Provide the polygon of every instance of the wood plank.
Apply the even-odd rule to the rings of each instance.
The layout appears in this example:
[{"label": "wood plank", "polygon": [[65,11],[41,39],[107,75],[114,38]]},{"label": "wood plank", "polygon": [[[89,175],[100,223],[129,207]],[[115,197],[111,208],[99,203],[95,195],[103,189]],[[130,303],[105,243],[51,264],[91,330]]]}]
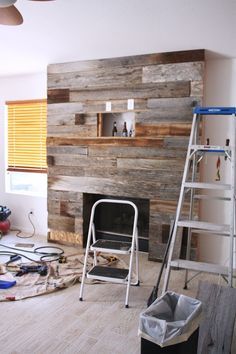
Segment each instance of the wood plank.
[{"label": "wood plank", "polygon": [[174,107],[169,107],[168,105],[164,107],[162,107],[154,108],[146,110],[147,111],[136,112],[135,117],[135,122],[139,124],[140,123],[148,124],[169,123],[191,122],[192,122],[192,108],[183,106],[178,108]]},{"label": "wood plank", "polygon": [[70,102],[81,102],[89,100],[93,100],[96,101],[100,100],[104,101],[113,100],[118,100],[131,98],[135,99],[150,98],[159,98],[182,97],[186,97],[190,96],[190,81],[178,81],[176,82],[168,82],[158,83],[154,85],[150,84],[135,85],[134,87],[130,88],[116,88],[112,90],[107,90],[103,89],[97,90],[86,89],[82,90],[70,90],[69,98]]},{"label": "wood plank", "polygon": [[191,91],[190,96],[197,97],[203,97],[204,92],[203,91],[204,87],[203,89],[203,81],[191,81]]},{"label": "wood plank", "polygon": [[112,178],[123,179],[125,178],[128,184],[132,184],[132,180],[139,180],[141,184],[148,182],[148,181],[160,183],[165,183],[170,185],[175,184],[181,183],[183,171],[171,170],[167,172],[166,170],[150,169],[151,170],[145,169],[122,169],[114,167],[96,167],[90,166],[86,167],[76,166],[68,166],[65,170],[65,166],[53,166],[48,169],[48,177],[55,177],[59,175],[68,176],[93,177],[98,178]]},{"label": "wood plank", "polygon": [[63,231],[74,232],[74,217],[70,217],[66,216],[49,214],[48,217],[48,227],[51,229],[59,230]]},{"label": "wood plank", "polygon": [[200,326],[198,348],[198,353],[205,353],[212,352],[210,353],[228,354],[232,353],[231,348],[231,342],[232,344],[234,326],[236,314],[236,289],[215,284],[211,284],[207,282],[200,281],[197,297],[203,304],[203,310],[204,316]]},{"label": "wood plank", "polygon": [[185,148],[185,150],[188,146],[189,141],[189,137],[186,137],[183,136],[179,137],[166,137],[164,138],[164,142],[163,146],[167,148],[179,148],[177,149]]},{"label": "wood plank", "polygon": [[48,71],[48,88],[51,89],[61,88],[64,89],[72,89],[95,88],[97,89],[108,88],[127,87],[142,83],[142,67],[125,67],[116,67],[116,71],[113,67],[109,67],[98,69],[94,74],[94,71],[87,71],[83,70],[82,75],[79,71],[65,72],[56,73],[52,74]]},{"label": "wood plank", "polygon": [[47,136],[50,137],[57,137],[55,136],[61,137],[66,136],[67,138],[86,137],[92,137],[96,138],[97,136],[97,125],[87,125],[83,126],[73,125],[48,125],[47,130]]},{"label": "wood plank", "polygon": [[79,234],[80,236],[81,234],[81,240],[82,238],[81,242],[83,239],[83,218],[82,216],[80,217],[76,217],[75,220],[75,233]]},{"label": "wood plank", "polygon": [[186,109],[188,109],[188,111],[191,117],[192,117],[192,111],[194,106],[199,105],[200,105],[201,101],[202,100],[198,97],[186,97],[182,98],[152,98],[148,99],[148,102],[147,107],[151,109],[155,108],[159,110],[163,109],[166,113],[170,110],[174,111],[176,115],[179,109],[182,112],[183,109],[186,113]]},{"label": "wood plank", "polygon": [[136,137],[142,137],[147,136],[154,137],[175,136],[190,136],[191,128],[191,124],[189,123],[177,123],[169,124],[171,123],[154,125],[150,124],[145,124],[147,125],[137,123],[135,127],[135,131]]},{"label": "wood plank", "polygon": [[59,166],[57,165],[63,166],[66,168],[68,166],[73,166],[86,167],[90,166],[97,167],[102,166],[103,168],[110,167],[116,167],[117,163],[115,158],[93,157],[89,157],[81,155],[77,155],[65,154],[66,155],[61,154],[57,154],[55,155],[54,156],[54,166]]},{"label": "wood plank", "polygon": [[178,51],[139,55],[114,58],[80,61],[66,63],[52,64],[48,65],[48,74],[64,73],[71,72],[95,71],[100,69],[109,68],[115,68],[121,66],[138,66],[158,64],[163,64],[183,62],[205,61],[205,49],[197,49],[195,50]]},{"label": "wood plank", "polygon": [[[82,203],[65,201],[60,201],[60,215],[64,216],[73,217],[77,217],[75,218],[82,217]],[[77,232],[76,229],[75,232]]]},{"label": "wood plank", "polygon": [[68,89],[56,89],[54,90],[48,90],[47,93],[47,102],[48,104],[52,103],[56,103],[69,102],[70,97],[70,93]]},{"label": "wood plank", "polygon": [[73,202],[79,202],[81,205],[83,201],[83,197],[82,193],[71,192],[60,190],[62,191],[53,190],[49,189],[48,192],[48,200],[64,201]]},{"label": "wood plank", "polygon": [[48,213],[55,215],[56,214],[60,215],[60,202],[59,200],[55,200],[48,198],[47,203],[47,207]]},{"label": "wood plank", "polygon": [[184,165],[184,159],[174,159],[176,158],[168,159],[141,159],[135,158],[137,159],[131,158],[133,159],[125,158],[118,158],[117,161],[117,166],[118,168],[135,169],[161,169],[167,171],[175,170],[179,171],[183,171]]},{"label": "wood plank", "polygon": [[64,137],[66,136],[60,137],[56,136],[54,137],[47,137],[47,146],[70,146],[103,145],[120,146],[149,147],[162,147],[164,139],[162,138],[141,138],[143,137],[138,138],[108,137],[103,137],[99,138],[99,137],[94,138],[82,137]]},{"label": "wood plank", "polygon": [[140,188],[140,181],[132,179],[132,183],[124,178],[122,181],[112,178],[113,179],[105,178],[82,177],[72,176],[58,176],[56,177],[49,177],[48,182],[49,188],[57,190],[70,191],[85,193],[91,193],[108,195],[128,197],[133,198],[131,197],[137,198],[137,190],[139,198],[144,198],[157,199],[155,198],[166,199],[177,198],[179,194],[179,185],[173,184],[172,185],[166,184],[157,183],[156,181],[148,181],[142,184],[142,188]]},{"label": "wood plank", "polygon": [[132,146],[127,149],[127,147],[110,146],[98,145],[88,146],[88,152],[89,156],[94,157],[104,157],[123,158],[121,157],[127,158],[131,157],[136,158],[144,158],[148,159],[156,157],[177,158],[184,158],[186,155],[186,149],[184,148],[176,150],[176,149],[163,148],[147,147],[132,147]]},{"label": "wood plank", "polygon": [[[49,166],[48,169],[48,177],[56,177],[57,175],[72,176],[85,176],[86,174],[86,167],[82,166],[66,166],[66,167],[62,165],[57,165],[53,166]],[[91,177],[95,177],[95,175],[91,175]],[[109,169],[111,169],[110,166]]]},{"label": "wood plank", "polygon": [[153,83],[171,81],[188,81],[186,80],[195,81],[201,81],[203,77],[204,64],[201,60],[201,62],[193,62],[181,63],[169,64],[155,65],[143,67],[143,72],[142,83]]},{"label": "wood plank", "polygon": [[83,103],[79,102],[68,102],[64,103],[58,103],[48,104],[47,107],[47,112],[48,116],[54,116],[56,117],[58,115],[67,115],[79,113],[83,113]]},{"label": "wood plank", "polygon": [[[163,232],[163,227],[167,226],[167,224],[159,224],[159,226],[153,225],[151,223],[150,227],[149,248],[149,260],[155,260],[162,261],[163,257],[166,247],[166,242],[163,242],[164,234],[166,234],[166,231]],[[178,257],[179,257],[181,248],[182,236],[182,229],[179,229],[178,232],[177,242],[175,245],[174,249],[173,256]],[[170,218],[168,223],[170,226],[170,224],[173,219],[174,218]],[[168,235],[164,235],[167,236],[168,239]]]},{"label": "wood plank", "polygon": [[79,155],[83,155],[87,156],[88,154],[88,147],[86,146],[51,146],[47,147],[47,154],[52,155],[57,154],[61,154],[66,155],[64,154]]}]

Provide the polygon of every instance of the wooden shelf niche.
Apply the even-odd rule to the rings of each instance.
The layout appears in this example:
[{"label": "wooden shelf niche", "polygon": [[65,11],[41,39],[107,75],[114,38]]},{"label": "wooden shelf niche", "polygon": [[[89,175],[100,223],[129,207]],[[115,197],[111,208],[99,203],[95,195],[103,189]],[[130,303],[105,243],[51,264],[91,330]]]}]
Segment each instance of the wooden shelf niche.
[{"label": "wooden shelf niche", "polygon": [[135,135],[135,112],[133,111],[125,111],[123,112],[114,112],[98,113],[98,137],[112,137],[112,131],[114,122],[116,122],[117,130],[117,137],[122,137],[122,132],[124,124],[125,121],[126,123],[128,133],[128,137],[134,137]]}]

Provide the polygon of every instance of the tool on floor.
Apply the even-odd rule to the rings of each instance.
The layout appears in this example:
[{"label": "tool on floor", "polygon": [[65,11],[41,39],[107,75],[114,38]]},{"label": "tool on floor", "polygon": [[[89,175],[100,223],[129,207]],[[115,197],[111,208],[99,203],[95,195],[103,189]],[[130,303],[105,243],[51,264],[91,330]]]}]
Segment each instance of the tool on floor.
[{"label": "tool on floor", "polygon": [[[129,307],[128,303],[129,297],[130,285],[139,285],[138,253],[138,231],[137,227],[138,215],[138,210],[136,205],[132,202],[127,200],[109,199],[101,199],[93,204],[91,212],[87,242],[81,285],[80,292],[80,301],[83,301],[83,294],[85,279],[85,277],[114,283],[118,283],[127,285],[126,291],[125,306],[127,308]],[[97,206],[101,206],[106,203],[110,203],[124,205],[128,205],[133,208],[134,215],[133,213],[132,235],[128,235],[131,241],[122,242],[124,241],[115,241],[111,239],[96,239],[96,227],[94,219]],[[101,266],[97,264],[97,254],[98,252],[119,254],[129,256],[129,267],[126,269],[107,266]],[[94,259],[94,263],[92,268],[88,270],[88,256],[90,251],[92,251]],[[136,269],[135,279],[131,281],[132,272],[134,263],[135,263]]]},{"label": "tool on floor", "polygon": [[6,266],[16,261],[21,259],[21,256],[16,254],[17,255],[11,255],[9,261],[8,260],[5,264]]},{"label": "tool on floor", "polygon": [[16,286],[16,281],[12,281],[0,280],[0,289],[7,289],[14,286],[15,284]]},{"label": "tool on floor", "polygon": [[[235,254],[234,249],[234,236],[235,222],[234,218],[235,208],[235,133],[236,125],[235,121],[236,115],[236,107],[196,107],[194,111],[191,131],[184,170],[178,203],[176,213],[176,220],[173,231],[165,274],[163,289],[163,294],[167,290],[171,271],[173,267],[185,269],[185,289],[190,279],[188,279],[188,270],[220,274],[227,277],[228,281],[228,286],[232,287],[233,283],[233,267]],[[229,236],[229,247],[228,251],[229,263],[226,267],[222,265],[199,262],[190,260],[191,240],[192,233],[208,234],[225,236]],[[203,115],[207,118],[214,119],[213,115],[227,116],[232,118],[233,124],[233,131],[232,138],[229,145],[224,146],[200,145],[200,128],[201,120]],[[206,155],[227,156],[227,160],[230,164],[231,176],[230,184],[218,183],[212,183],[198,182],[197,166],[201,156]],[[216,200],[229,202],[230,220],[228,224],[223,225],[197,220],[195,220],[194,210],[195,202],[200,200]],[[172,259],[174,247],[179,233],[176,231],[180,228],[186,227],[188,231],[186,259],[180,259],[174,260]],[[184,219],[183,212],[183,203],[185,199],[189,200],[189,214],[188,219]],[[229,194],[219,195],[219,191],[228,191]],[[210,190],[215,194],[209,195],[205,193]]]},{"label": "tool on floor", "polygon": [[20,268],[19,272],[16,273],[16,276],[21,276],[25,274],[32,273],[37,273],[41,275],[42,276],[46,276],[48,271],[48,269],[47,265],[34,265],[36,266],[28,265],[21,265]]}]

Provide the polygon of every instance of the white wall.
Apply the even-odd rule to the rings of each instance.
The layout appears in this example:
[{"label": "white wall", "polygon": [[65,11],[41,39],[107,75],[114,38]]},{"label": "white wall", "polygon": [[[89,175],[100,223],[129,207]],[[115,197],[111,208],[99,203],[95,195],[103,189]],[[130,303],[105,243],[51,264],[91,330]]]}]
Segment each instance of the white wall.
[{"label": "white wall", "polygon": [[47,199],[44,197],[35,197],[23,195],[19,195],[5,192],[5,152],[6,136],[4,133],[5,128],[4,109],[5,101],[35,99],[46,98],[47,94],[47,84],[46,73],[41,73],[39,74],[29,75],[0,78],[0,205],[6,205],[11,209],[12,213],[10,219],[12,228],[19,228],[23,231],[28,232],[32,232],[32,227],[28,219],[28,213],[32,208],[34,211],[34,216],[31,218],[35,225],[37,234],[47,235]]},{"label": "white wall", "polygon": [[[206,75],[205,102],[205,106],[236,106],[236,59],[216,59],[206,61]],[[200,237],[200,260],[216,263],[227,264],[229,251],[228,250],[229,245],[226,237],[204,235]],[[230,138],[232,133],[231,125],[232,121],[229,117],[221,117],[208,118],[206,122],[205,138],[210,138],[210,144],[217,145],[224,145],[226,138]],[[201,212],[202,216],[207,221],[223,224],[229,222],[230,210],[228,202],[217,201],[211,202],[209,201],[202,204]],[[214,182],[216,173],[216,165],[217,155],[213,158],[209,158],[203,167],[203,177],[205,181]],[[221,181],[226,183],[230,183],[230,163],[221,157]]]}]

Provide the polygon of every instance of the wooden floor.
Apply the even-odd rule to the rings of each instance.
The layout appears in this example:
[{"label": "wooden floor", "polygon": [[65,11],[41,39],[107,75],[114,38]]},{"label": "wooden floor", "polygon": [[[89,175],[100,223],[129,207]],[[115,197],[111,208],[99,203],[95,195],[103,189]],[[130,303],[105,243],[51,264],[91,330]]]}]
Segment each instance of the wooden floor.
[{"label": "wooden floor", "polygon": [[[100,284],[86,285],[83,302],[79,302],[79,295],[80,283],[69,288],[51,294],[14,302],[1,303],[0,322],[0,354],[58,354],[62,353],[97,354],[135,354],[140,353],[140,340],[137,334],[140,312],[146,309],[146,303],[156,279],[160,264],[147,260],[147,254],[140,254],[141,286],[131,288],[129,309],[124,308],[125,286],[114,284]],[[196,293],[199,279],[209,279],[209,276],[202,275],[191,282],[189,291],[182,290],[184,276],[182,271],[173,271],[170,286],[170,290],[183,293],[193,297]],[[23,240],[7,235],[0,241],[12,245]],[[38,244],[42,245],[42,239],[33,238],[26,241]],[[210,280],[218,282],[218,277],[211,276]],[[66,248],[69,252],[75,249]]]}]

